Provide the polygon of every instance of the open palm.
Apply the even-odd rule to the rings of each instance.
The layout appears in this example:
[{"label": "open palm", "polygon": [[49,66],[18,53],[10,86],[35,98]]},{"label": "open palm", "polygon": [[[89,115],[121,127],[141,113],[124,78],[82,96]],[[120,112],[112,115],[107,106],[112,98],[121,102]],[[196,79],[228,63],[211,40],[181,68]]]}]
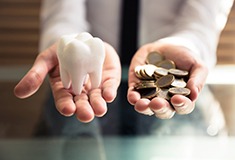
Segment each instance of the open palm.
[{"label": "open palm", "polygon": [[105,42],[106,51],[106,55],[103,67],[102,78],[102,82],[99,88],[96,88],[91,90],[91,86],[88,80],[84,86],[83,90],[81,94],[76,96],[71,92],[73,90],[65,89],[62,84],[59,71],[59,66],[57,57],[56,52],[56,44],[53,45],[45,51],[40,53],[37,57],[32,68],[28,72],[16,86],[14,92],[17,97],[22,98],[26,98],[30,96],[36,92],[39,88],[43,82],[47,74],[49,75],[49,79],[55,102],[57,110],[63,115],[68,116],[75,114],[80,121],[85,122],[89,122],[96,116],[100,117],[104,115],[107,111],[107,106],[106,102],[111,102],[115,99],[118,86],[119,86],[121,77],[121,70],[119,58],[115,50],[109,45]]},{"label": "open palm", "polygon": [[[127,97],[129,102],[134,106],[136,111],[140,113],[150,115],[155,114],[156,117],[164,119],[168,119],[172,117],[175,113],[182,114],[188,114],[192,112],[195,106],[195,101],[197,100],[198,96],[204,85],[208,74],[208,70],[204,64],[199,60],[192,56],[193,53],[185,47],[162,43],[158,42],[147,44],[140,48],[133,57],[130,67],[129,72],[129,79],[128,83],[129,83],[128,95]],[[160,97],[156,97],[151,100],[145,98],[141,98],[140,94],[134,90],[134,86],[139,80],[135,75],[134,70],[136,66],[145,64],[145,60],[149,52],[157,51],[163,55],[168,59],[173,60],[178,68],[183,70],[187,70],[190,74],[188,79],[187,86],[191,91],[189,98],[181,95],[174,95],[170,100],[171,104],[166,100]]]}]

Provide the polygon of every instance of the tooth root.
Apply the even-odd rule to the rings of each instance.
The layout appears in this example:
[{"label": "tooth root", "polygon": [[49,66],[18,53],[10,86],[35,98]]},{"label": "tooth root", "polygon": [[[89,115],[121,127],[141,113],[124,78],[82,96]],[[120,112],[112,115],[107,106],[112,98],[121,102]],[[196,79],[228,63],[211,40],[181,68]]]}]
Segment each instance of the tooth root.
[{"label": "tooth root", "polygon": [[98,88],[101,82],[102,77],[100,73],[103,71],[101,69],[101,71],[97,69],[98,70],[89,74],[91,83],[91,87],[94,88]]},{"label": "tooth root", "polygon": [[74,93],[74,94],[78,95],[81,94],[83,86],[86,76],[87,75],[80,72],[79,74],[77,71],[77,74],[75,73],[76,74],[72,73],[71,76],[72,85],[72,89]]},{"label": "tooth root", "polygon": [[105,51],[104,45],[102,40],[98,38],[92,38],[94,39],[90,39],[87,43],[89,46],[93,55],[94,59],[93,65],[97,67],[93,69],[89,74],[91,82],[91,87],[94,88],[98,88],[101,82],[102,78],[102,69],[104,61]]},{"label": "tooth root", "polygon": [[60,75],[63,86],[67,89],[70,88],[71,82],[71,80],[69,74],[64,68],[60,67]]}]

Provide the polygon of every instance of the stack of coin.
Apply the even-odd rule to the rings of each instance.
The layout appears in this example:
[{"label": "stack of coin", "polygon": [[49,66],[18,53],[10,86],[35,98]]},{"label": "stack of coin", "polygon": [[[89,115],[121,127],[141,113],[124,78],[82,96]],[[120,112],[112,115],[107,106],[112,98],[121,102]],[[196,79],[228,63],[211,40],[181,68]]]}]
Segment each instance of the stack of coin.
[{"label": "stack of coin", "polygon": [[186,88],[188,77],[188,71],[177,69],[175,63],[171,60],[165,59],[165,57],[159,53],[154,51],[149,53],[146,59],[146,65],[136,66],[135,70],[135,74],[138,79],[140,79],[140,83],[139,81],[135,86],[135,90],[139,92],[142,98],[146,98],[151,99],[155,97],[160,97],[165,99],[169,101],[172,96],[177,94],[180,95],[188,96],[190,93],[190,89]]}]

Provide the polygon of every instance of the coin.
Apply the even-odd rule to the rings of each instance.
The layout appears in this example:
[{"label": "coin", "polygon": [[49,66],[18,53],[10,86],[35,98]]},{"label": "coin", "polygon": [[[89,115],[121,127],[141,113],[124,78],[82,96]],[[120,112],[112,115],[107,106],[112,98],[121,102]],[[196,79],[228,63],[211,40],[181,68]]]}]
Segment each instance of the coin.
[{"label": "coin", "polygon": [[142,65],[142,67],[140,71],[140,75],[142,79],[151,79],[153,77],[150,77],[146,74],[145,69]]},{"label": "coin", "polygon": [[165,59],[164,56],[156,51],[152,51],[154,52],[150,52],[148,55],[146,59],[146,63],[148,64],[152,64],[155,65],[159,62]]},{"label": "coin", "polygon": [[140,70],[140,72],[139,72],[142,79],[146,79],[146,75],[143,69],[143,66]]},{"label": "coin", "polygon": [[172,83],[174,80],[175,79],[173,75],[168,75],[164,76],[158,79],[156,83],[158,87],[162,88],[167,87],[169,87]]},{"label": "coin", "polygon": [[167,91],[172,95],[181,95],[188,96],[190,93],[191,92],[190,89],[186,88],[178,88],[174,87],[172,88],[171,88]]},{"label": "coin", "polygon": [[177,69],[172,69],[174,68],[168,70],[169,73],[179,77],[187,76],[188,75],[188,71]]},{"label": "coin", "polygon": [[134,86],[135,90],[139,92],[141,96],[141,98],[144,98],[151,99],[155,97],[160,97],[165,99],[171,104],[170,100],[171,96],[178,94],[179,95],[188,96],[190,93],[190,89],[186,88],[188,75],[188,71],[178,69],[173,60],[165,59],[165,57],[164,56],[157,52],[150,52],[146,59],[147,64],[138,66],[135,67],[135,74],[137,78],[141,80]]},{"label": "coin", "polygon": [[171,69],[174,68],[172,69],[176,68],[174,61],[167,59],[164,60],[157,63],[157,66],[160,67],[167,69]]},{"label": "coin", "polygon": [[137,91],[138,90],[146,88],[156,88],[157,87],[155,81],[141,81],[137,83],[134,87]]},{"label": "coin", "polygon": [[154,70],[154,74],[156,77],[161,76],[166,76],[168,74],[168,70],[164,68],[160,67],[156,67],[155,72]]},{"label": "coin", "polygon": [[186,87],[187,83],[182,79],[177,79],[175,78],[171,85],[171,86],[179,88],[183,88]]},{"label": "coin", "polygon": [[151,64],[146,64],[148,65],[144,65],[144,67],[143,67],[146,74],[149,78],[153,78],[154,73],[157,67],[156,66]]},{"label": "coin", "polygon": [[134,71],[137,78],[141,79],[143,77],[140,75],[140,71],[142,67],[142,66],[136,66]]},{"label": "coin", "polygon": [[146,88],[156,88],[157,86],[155,82],[156,81],[144,81],[146,82],[142,82],[142,83],[145,87]]},{"label": "coin", "polygon": [[157,97],[160,97],[169,101],[170,99],[170,97],[168,93],[168,89],[160,89],[157,95]]},{"label": "coin", "polygon": [[155,97],[156,97],[157,94],[159,90],[158,88],[147,88],[145,89],[141,89],[139,92],[141,96],[141,98],[144,98],[151,99]]}]

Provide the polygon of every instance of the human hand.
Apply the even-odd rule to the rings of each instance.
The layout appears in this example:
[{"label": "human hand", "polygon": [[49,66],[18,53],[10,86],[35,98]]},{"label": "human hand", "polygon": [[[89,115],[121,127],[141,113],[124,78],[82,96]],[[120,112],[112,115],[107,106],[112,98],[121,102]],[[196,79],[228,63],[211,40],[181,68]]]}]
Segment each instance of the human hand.
[{"label": "human hand", "polygon": [[84,86],[81,94],[76,96],[73,94],[71,89],[65,89],[61,81],[59,70],[59,65],[56,52],[56,44],[53,45],[45,51],[40,53],[37,57],[32,67],[16,86],[14,90],[15,95],[20,98],[26,98],[34,94],[39,88],[42,84],[47,74],[49,75],[50,84],[54,98],[55,104],[57,109],[62,115],[66,116],[70,116],[75,114],[78,119],[83,122],[90,122],[95,116],[100,117],[104,115],[107,111],[107,106],[106,102],[110,103],[115,99],[120,82],[121,76],[121,72],[120,61],[118,56],[116,52],[109,44],[105,43],[105,51],[106,53],[103,67],[102,76],[102,80],[101,84],[99,88],[91,89],[91,85],[89,79]]},{"label": "human hand", "polygon": [[[131,63],[129,70],[129,76],[128,83],[129,87],[127,97],[130,104],[134,105],[136,111],[142,114],[150,115],[155,114],[156,117],[163,119],[169,119],[173,117],[175,113],[182,114],[187,114],[191,113],[194,109],[195,105],[195,101],[197,100],[198,96],[204,85],[208,74],[208,70],[206,66],[202,62],[201,60],[197,59],[192,56],[193,53],[188,49],[184,47],[167,44],[160,42],[153,43],[147,44],[140,48],[133,57]],[[134,89],[135,84],[139,82],[139,79],[135,75],[134,70],[136,66],[145,64],[146,57],[151,51],[156,51],[162,54],[167,59],[173,60],[178,68],[182,70],[185,70],[189,72],[189,78],[187,82],[187,86],[191,91],[189,98],[181,95],[174,95],[170,100],[171,104],[166,100],[160,97],[156,97],[150,100],[145,98],[141,98],[140,94]]]}]

